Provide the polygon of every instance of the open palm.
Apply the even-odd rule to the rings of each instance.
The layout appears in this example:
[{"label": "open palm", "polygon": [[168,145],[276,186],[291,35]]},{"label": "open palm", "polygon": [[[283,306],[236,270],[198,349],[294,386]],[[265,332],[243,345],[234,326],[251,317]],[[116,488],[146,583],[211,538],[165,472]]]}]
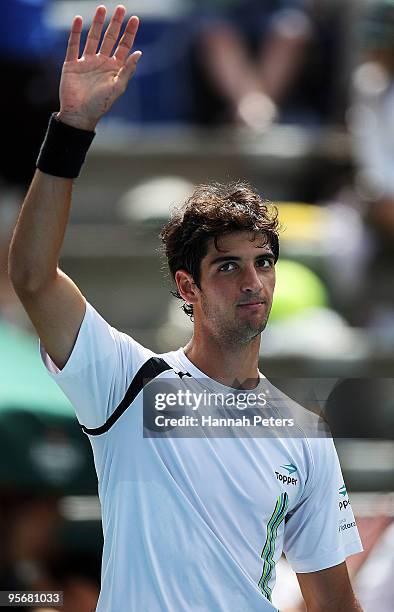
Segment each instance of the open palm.
[{"label": "open palm", "polygon": [[114,102],[125,90],[129,80],[135,71],[141,52],[137,51],[129,55],[139,24],[138,18],[134,16],[129,19],[123,34],[113,54],[112,50],[119,35],[125,14],[125,8],[119,5],[114,12],[99,49],[98,46],[106,14],[105,6],[98,6],[88,34],[83,54],[79,59],[80,40],[82,29],[82,18],[78,16],[74,18],[70,35],[60,83],[60,108],[59,118],[76,127],[83,129],[93,130],[100,118],[107,112]]}]

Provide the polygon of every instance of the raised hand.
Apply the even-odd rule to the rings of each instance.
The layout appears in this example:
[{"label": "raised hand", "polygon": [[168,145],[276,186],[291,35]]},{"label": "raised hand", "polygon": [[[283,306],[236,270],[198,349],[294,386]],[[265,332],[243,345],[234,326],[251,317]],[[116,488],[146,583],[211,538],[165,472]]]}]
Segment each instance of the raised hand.
[{"label": "raised hand", "polygon": [[142,54],[140,50],[129,54],[134,42],[139,23],[138,17],[134,16],[129,19],[123,34],[113,54],[111,54],[120,32],[126,11],[124,6],[120,5],[115,9],[99,49],[97,48],[99,43],[106,14],[106,9],[103,5],[97,7],[87,38],[82,56],[79,58],[80,43],[82,28],[82,17],[76,16],[73,21],[60,83],[60,111],[57,117],[64,122],[81,129],[94,130],[98,121],[110,108],[116,99],[124,92],[131,77],[135,71],[137,62]]}]

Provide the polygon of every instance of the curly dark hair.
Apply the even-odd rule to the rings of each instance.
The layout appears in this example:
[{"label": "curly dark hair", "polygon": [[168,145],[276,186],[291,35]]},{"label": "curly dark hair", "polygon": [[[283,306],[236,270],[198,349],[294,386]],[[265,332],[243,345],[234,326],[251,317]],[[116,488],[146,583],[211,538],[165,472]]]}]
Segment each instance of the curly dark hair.
[{"label": "curly dark hair", "polygon": [[[216,183],[199,185],[185,203],[174,209],[169,220],[160,233],[164,252],[171,275],[175,281],[176,270],[183,269],[189,272],[200,289],[200,265],[208,250],[208,240],[214,237],[214,244],[218,250],[217,241],[220,236],[238,231],[249,231],[263,234],[272,249],[276,262],[279,255],[279,225],[277,208],[263,199],[247,182],[237,181],[226,184]],[[182,307],[185,313],[193,320],[193,305],[184,303]],[[171,292],[176,298],[183,299],[177,290]]]}]

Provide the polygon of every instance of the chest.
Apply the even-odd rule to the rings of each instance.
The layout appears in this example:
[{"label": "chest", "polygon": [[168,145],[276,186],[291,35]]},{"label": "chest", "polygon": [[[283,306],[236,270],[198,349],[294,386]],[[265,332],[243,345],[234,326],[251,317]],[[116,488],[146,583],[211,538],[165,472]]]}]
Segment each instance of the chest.
[{"label": "chest", "polygon": [[307,472],[304,455],[297,446],[286,440],[227,438],[205,439],[183,439],[161,440],[162,444],[157,448],[162,466],[170,475],[184,495],[216,524],[231,525],[235,528],[244,529],[248,524],[253,531],[268,523],[275,513],[282,512],[283,516],[295,506],[301,498],[307,478]]}]

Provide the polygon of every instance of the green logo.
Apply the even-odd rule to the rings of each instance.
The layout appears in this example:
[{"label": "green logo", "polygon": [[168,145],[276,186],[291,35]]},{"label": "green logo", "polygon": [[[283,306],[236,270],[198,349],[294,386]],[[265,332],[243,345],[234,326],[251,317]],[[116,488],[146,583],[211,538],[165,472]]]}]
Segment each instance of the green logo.
[{"label": "green logo", "polygon": [[279,467],[286,469],[288,471],[289,475],[297,471],[297,467],[292,464],[287,464],[289,465],[283,465]]},{"label": "green logo", "polygon": [[339,490],[339,494],[343,495],[344,497],[347,493],[346,486],[344,483],[341,488]]}]

